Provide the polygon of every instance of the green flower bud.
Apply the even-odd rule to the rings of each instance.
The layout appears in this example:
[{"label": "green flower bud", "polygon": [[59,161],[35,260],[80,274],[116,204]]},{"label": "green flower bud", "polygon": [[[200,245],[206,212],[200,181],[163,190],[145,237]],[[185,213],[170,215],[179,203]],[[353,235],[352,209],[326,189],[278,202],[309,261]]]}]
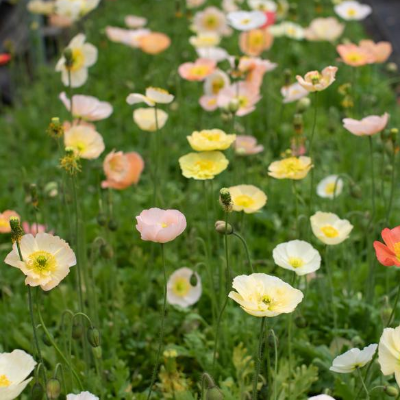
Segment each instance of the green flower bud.
[{"label": "green flower bud", "polygon": [[350,185],[350,193],[352,197],[358,199],[362,198],[362,192],[361,187],[354,183]]},{"label": "green flower bud", "polygon": [[301,328],[299,329],[306,328],[308,325],[307,319],[302,316],[297,316],[295,319],[295,323],[296,327]]},{"label": "green flower bud", "polygon": [[193,272],[190,278],[190,282],[191,286],[197,286],[198,283],[198,279],[196,274],[194,273]]},{"label": "green flower bud", "polygon": [[21,226],[19,217],[13,216],[11,218],[10,216],[9,222],[11,229],[11,238],[13,243],[18,242],[19,242],[21,238],[24,234],[24,232]]},{"label": "green flower bud", "polygon": [[93,347],[92,350],[93,356],[97,359],[101,359],[102,357],[102,349],[99,345],[98,347]]},{"label": "green flower bud", "polygon": [[221,205],[225,212],[231,212],[233,207],[233,203],[229,189],[225,188],[223,188],[220,190],[220,194],[219,199]]},{"label": "green flower bud", "polygon": [[108,224],[108,229],[111,231],[116,231],[118,229],[118,225],[117,221],[116,221],[112,219],[111,219]]},{"label": "green flower bud", "polygon": [[239,100],[235,99],[233,99],[229,102],[228,107],[228,111],[229,111],[234,114],[235,113],[239,110],[240,106]]},{"label": "green flower bud", "polygon": [[98,329],[91,327],[93,328],[89,328],[87,332],[87,339],[91,346],[95,348],[100,346],[100,333]]},{"label": "green flower bud", "polygon": [[388,63],[386,67],[388,72],[396,73],[398,71],[398,67],[396,63],[390,62],[392,63]]},{"label": "green flower bud", "polygon": [[216,221],[215,226],[216,231],[221,234],[224,235],[231,235],[234,231],[234,230],[231,224],[226,224],[226,222],[224,221]]},{"label": "green flower bud", "polygon": [[100,252],[101,256],[105,258],[106,259],[110,259],[113,257],[114,253],[112,246],[108,244],[102,244],[100,247]]},{"label": "green flower bud", "polygon": [[50,340],[46,334],[47,333],[43,333],[42,338],[43,343],[47,346],[50,347],[52,346],[52,344]]},{"label": "green flower bud", "polygon": [[215,387],[209,388],[207,389],[206,398],[208,400],[220,400],[224,399],[224,395],[223,394],[218,387],[214,386]]},{"label": "green flower bud", "polygon": [[100,212],[97,216],[97,223],[101,226],[106,226],[107,222],[107,217],[104,213]]},{"label": "green flower bud", "polygon": [[399,390],[395,387],[391,386],[387,386],[384,388],[384,392],[390,397],[397,397],[399,394]]},{"label": "green flower bud", "polygon": [[298,113],[303,113],[309,108],[311,104],[311,100],[307,97],[301,99],[297,102],[296,109]]},{"label": "green flower bud", "polygon": [[38,382],[36,382],[33,386],[31,392],[31,400],[41,400],[43,399],[44,391],[43,386]]},{"label": "green flower bud", "polygon": [[49,399],[56,399],[60,396],[61,390],[61,385],[58,379],[54,378],[51,379],[47,381],[47,395]]}]

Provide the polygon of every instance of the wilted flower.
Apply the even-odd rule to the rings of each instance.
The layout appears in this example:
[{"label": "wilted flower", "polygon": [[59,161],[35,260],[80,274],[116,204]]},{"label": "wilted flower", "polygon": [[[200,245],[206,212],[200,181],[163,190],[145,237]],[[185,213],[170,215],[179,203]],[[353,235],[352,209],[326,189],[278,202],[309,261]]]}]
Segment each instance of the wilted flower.
[{"label": "wilted flower", "polygon": [[252,185],[239,185],[228,188],[233,202],[233,210],[238,212],[243,211],[247,214],[255,213],[265,206],[267,201],[267,197],[263,191],[256,187]]},{"label": "wilted flower", "polygon": [[310,217],[311,227],[313,232],[316,237],[326,245],[336,245],[341,243],[347,239],[352,231],[353,227],[349,221],[340,219],[336,214],[322,212],[318,212]]},{"label": "wilted flower", "polygon": [[321,180],[317,187],[317,193],[319,197],[333,199],[337,197],[342,193],[343,187],[343,180],[336,175],[330,175],[325,178]]},{"label": "wilted flower", "polygon": [[378,355],[378,361],[381,367],[382,375],[390,375],[394,374],[397,384],[400,385],[400,365],[398,361],[400,358],[400,326],[394,329],[392,328],[385,328],[379,342]]},{"label": "wilted flower", "polygon": [[324,90],[332,84],[335,80],[336,73],[338,69],[337,67],[330,66],[323,69],[321,73],[318,71],[312,71],[307,73],[304,78],[298,75],[296,78],[300,85],[304,88],[310,92],[320,91]]},{"label": "wilted flower", "polygon": [[10,353],[0,353],[0,398],[3,400],[14,400],[20,395],[32,379],[28,377],[31,373],[37,364],[31,355],[22,350],[15,350]]},{"label": "wilted flower", "polygon": [[293,241],[282,243],[275,247],[273,251],[273,257],[275,264],[285,269],[293,271],[300,276],[315,272],[320,268],[321,262],[321,257],[318,251],[313,248],[310,243],[300,240],[293,240]]},{"label": "wilted flower", "polygon": [[150,241],[158,243],[166,243],[174,240],[177,236],[181,235],[186,228],[186,218],[179,210],[164,210],[157,208],[152,208],[147,210],[142,211],[139,216],[136,217],[137,222],[136,229],[140,232],[142,241]]},{"label": "wilted flower", "polygon": [[19,243],[23,261],[20,260],[16,244],[13,245],[13,250],[6,256],[5,263],[21,270],[26,275],[25,284],[32,286],[39,286],[46,291],[50,290],[57,286],[70,272],[70,267],[76,265],[76,258],[74,253],[67,242],[57,236],[45,233],[38,233],[35,238],[32,234],[23,235]]},{"label": "wilted flower", "polygon": [[[199,299],[201,295],[202,291],[201,279],[199,275],[195,272],[188,268],[184,267],[177,270],[171,275],[168,281],[167,286],[167,300],[169,304],[176,305],[186,308],[196,303]],[[195,278],[195,284],[192,284],[191,279]]]},{"label": "wilted flower", "polygon": [[309,157],[302,156],[298,157],[290,157],[274,162],[270,164],[269,169],[268,175],[273,177],[277,179],[285,179],[300,180],[306,177],[308,173],[311,169],[313,167],[311,159]]},{"label": "wilted flower", "polygon": [[335,358],[330,369],[331,371],[339,373],[350,373],[364,366],[371,361],[375,353],[378,346],[377,344],[371,344],[362,350],[355,348],[351,349],[343,354]]},{"label": "wilted flower", "polygon": [[255,29],[248,31],[240,33],[239,44],[241,51],[245,54],[249,56],[258,56],[264,51],[270,49],[273,43],[274,38],[268,29]]},{"label": "wilted flower", "polygon": [[290,103],[301,99],[305,97],[309,94],[309,91],[303,87],[300,83],[297,82],[293,84],[288,86],[283,86],[281,89],[281,93],[284,98],[282,103]]},{"label": "wilted flower", "polygon": [[202,81],[208,76],[212,74],[215,70],[216,66],[216,62],[212,60],[205,58],[200,58],[193,63],[191,62],[187,62],[180,65],[178,71],[180,76],[184,79],[191,81]]},{"label": "wilted flower", "polygon": [[357,120],[349,118],[343,119],[343,124],[345,129],[346,129],[351,133],[357,136],[369,136],[373,135],[382,131],[386,128],[389,118],[389,114],[385,113],[384,115],[380,116],[369,116],[361,120]]},{"label": "wilted flower", "polygon": [[78,34],[72,39],[65,52],[69,52],[68,57],[71,59],[67,60],[65,53],[58,62],[56,66],[56,71],[62,72],[62,81],[65,86],[71,85],[74,88],[82,86],[88,79],[88,68],[96,63],[98,55],[97,49],[91,44],[85,43],[86,37],[82,34]]},{"label": "wilted flower", "polygon": [[105,148],[104,142],[102,136],[98,132],[91,128],[83,125],[78,126],[74,126],[65,132],[64,137],[64,144],[66,148],[72,148],[77,156],[83,159],[94,159],[98,158]]},{"label": "wilted flower", "polygon": [[341,44],[337,46],[337,51],[341,57],[341,61],[350,66],[357,67],[365,66],[365,65],[375,63],[375,57],[373,53],[369,49],[365,47],[361,47],[351,43],[347,44]]},{"label": "wilted flower", "polygon": [[228,296],[238,303],[242,309],[251,315],[258,317],[273,317],[283,313],[290,313],[294,311],[297,306],[303,299],[303,293],[299,290],[294,288],[280,279],[276,277],[261,273],[255,273],[248,276],[244,275],[238,276],[234,278],[232,286],[237,292],[231,291]]},{"label": "wilted flower", "polygon": [[133,15],[129,15],[125,17],[125,23],[128,28],[133,29],[143,28],[147,23],[147,19],[143,17]]},{"label": "wilted flower", "polygon": [[264,150],[264,146],[257,144],[257,140],[255,137],[247,135],[237,135],[236,140],[233,145],[235,149],[235,153],[238,155],[252,155],[257,154],[263,151]]},{"label": "wilted flower", "polygon": [[317,18],[313,20],[308,28],[306,29],[305,34],[306,39],[312,41],[328,41],[333,42],[337,40],[342,34],[344,30],[345,25],[339,22],[336,18],[332,17],[326,18]]},{"label": "wilted flower", "polygon": [[386,243],[384,244],[378,241],[374,241],[374,246],[377,258],[380,263],[385,266],[395,266],[400,267],[400,225],[392,229],[386,228],[382,230],[381,234],[383,241]]},{"label": "wilted flower", "polygon": [[184,156],[180,157],[179,162],[183,176],[187,178],[192,178],[196,180],[204,180],[213,179],[217,175],[224,171],[228,166],[229,162],[222,152],[218,151],[209,151],[211,152],[191,153]]},{"label": "wilted flower", "polygon": [[[113,113],[113,108],[110,103],[101,101],[96,98],[97,97],[82,95],[73,95],[72,99],[72,114],[74,118],[78,119],[82,119],[86,121],[99,121],[107,118]],[[59,97],[65,106],[67,110],[71,112],[71,100],[66,96],[65,92],[62,92]]]},{"label": "wilted flower", "polygon": [[223,131],[219,129],[212,129],[208,130],[197,131],[193,132],[191,136],[186,136],[189,143],[193,150],[203,152],[203,151],[224,150],[228,149],[235,140],[237,135],[231,134],[227,134]]},{"label": "wilted flower", "polygon": [[166,123],[168,119],[168,114],[164,111],[159,109],[147,108],[138,108],[133,112],[133,116],[134,122],[138,125],[140,129],[144,131],[153,132],[158,129],[162,129]]},{"label": "wilted flower", "polygon": [[263,12],[259,11],[232,11],[227,16],[228,23],[235,29],[242,31],[247,31],[259,28],[264,25],[267,21],[267,17]]},{"label": "wilted flower", "polygon": [[144,52],[148,54],[155,55],[160,53],[166,50],[170,47],[171,40],[168,36],[163,33],[156,32],[152,32],[145,35],[141,35],[138,39],[138,47]]},{"label": "wilted flower", "polygon": [[340,4],[335,6],[334,9],[337,15],[344,19],[348,21],[355,20],[359,21],[364,19],[372,13],[372,8],[368,5],[359,3],[358,1],[345,1]]},{"label": "wilted flower", "polygon": [[18,214],[14,211],[10,210],[3,211],[5,212],[0,213],[0,233],[9,233],[11,232],[10,219],[11,217],[15,217],[20,218]]},{"label": "wilted flower", "polygon": [[150,87],[146,89],[146,94],[144,95],[138,93],[134,93],[130,94],[127,98],[127,103],[131,105],[144,102],[149,106],[153,107],[157,104],[169,104],[174,100],[174,96],[167,91],[161,88],[155,87]]},{"label": "wilted flower", "polygon": [[102,188],[109,188],[121,190],[138,183],[142,172],[144,168],[144,162],[141,156],[135,152],[124,153],[121,151],[117,152],[113,151],[106,156],[103,164],[104,172],[107,179],[101,183]]},{"label": "wilted flower", "polygon": [[73,394],[68,394],[66,400],[99,400],[99,397],[96,396],[87,391],[85,392],[81,392],[81,393],[77,395]]}]

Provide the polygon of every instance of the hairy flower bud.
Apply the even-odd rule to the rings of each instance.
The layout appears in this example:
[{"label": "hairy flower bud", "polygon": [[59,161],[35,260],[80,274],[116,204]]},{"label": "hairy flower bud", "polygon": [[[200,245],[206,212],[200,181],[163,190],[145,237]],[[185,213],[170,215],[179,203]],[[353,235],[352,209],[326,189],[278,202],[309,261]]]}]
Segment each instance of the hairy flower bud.
[{"label": "hairy flower bud", "polygon": [[88,329],[87,334],[87,339],[91,346],[95,348],[100,346],[100,334],[99,330],[93,327],[92,327]]},{"label": "hairy flower bud", "polygon": [[61,390],[61,385],[59,380],[55,378],[51,378],[53,379],[48,380],[46,389],[47,395],[49,399],[56,399],[60,396]]},{"label": "hairy flower bud", "polygon": [[24,234],[24,232],[21,226],[19,217],[13,216],[11,218],[10,216],[9,222],[11,229],[11,238],[13,243],[18,242],[19,242],[21,238]]},{"label": "hairy flower bud", "polygon": [[84,331],[83,332],[83,327],[81,323],[74,323],[72,327],[72,335],[73,339],[77,340],[81,338],[82,338]]},{"label": "hairy flower bud", "polygon": [[207,389],[206,398],[208,400],[220,400],[224,399],[224,395],[223,394],[217,386],[213,386],[215,387],[209,388]]},{"label": "hairy flower bud", "polygon": [[193,272],[190,278],[190,282],[191,286],[197,286],[198,282],[197,275],[194,273]]},{"label": "hairy flower bud", "polygon": [[221,205],[225,212],[231,212],[233,207],[233,204],[230,192],[229,193],[229,189],[225,188],[222,188],[220,191],[220,195],[219,200]]},{"label": "hairy flower bud", "polygon": [[387,386],[384,388],[384,392],[390,397],[397,397],[399,394],[399,390],[395,387],[391,386]]},{"label": "hairy flower bud", "polygon": [[52,118],[50,123],[47,129],[47,133],[52,137],[55,138],[59,138],[63,136],[64,132],[64,128],[60,121],[61,120],[57,117],[53,117],[55,118]]},{"label": "hairy flower bud", "polygon": [[293,126],[296,133],[297,134],[302,134],[304,127],[303,115],[298,113],[294,115],[293,122]]},{"label": "hairy flower bud", "polygon": [[239,100],[237,99],[233,99],[229,102],[228,107],[228,111],[234,114],[239,110],[240,106]]},{"label": "hairy flower bud", "polygon": [[231,224],[226,224],[226,222],[224,221],[218,220],[220,221],[216,221],[215,226],[216,231],[220,234],[225,235],[229,235],[233,234],[234,230]]}]

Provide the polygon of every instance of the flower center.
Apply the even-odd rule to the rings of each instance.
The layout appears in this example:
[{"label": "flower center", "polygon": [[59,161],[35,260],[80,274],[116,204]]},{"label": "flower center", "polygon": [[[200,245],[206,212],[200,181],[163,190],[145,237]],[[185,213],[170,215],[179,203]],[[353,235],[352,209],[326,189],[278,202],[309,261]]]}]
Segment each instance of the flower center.
[{"label": "flower center", "polygon": [[209,141],[219,141],[220,139],[220,134],[218,133],[207,132],[209,133],[204,133],[204,137]]},{"label": "flower center", "polygon": [[288,261],[291,266],[296,269],[302,267],[304,265],[304,261],[300,258],[296,257],[290,257]]},{"label": "flower center", "polygon": [[355,17],[357,14],[356,10],[352,8],[349,8],[347,11],[347,15],[350,17]]},{"label": "flower center", "polygon": [[363,56],[361,54],[357,53],[353,52],[355,53],[350,53],[346,56],[346,60],[349,62],[359,62],[363,60]]},{"label": "flower center", "polygon": [[264,41],[264,38],[262,32],[258,31],[257,31],[250,35],[250,46],[253,47],[253,46],[256,47],[263,45]]},{"label": "flower center", "polygon": [[164,222],[162,222],[161,225],[162,228],[167,228],[168,226],[168,224]]},{"label": "flower center", "polygon": [[204,22],[205,27],[211,30],[216,28],[218,25],[218,20],[215,15],[210,15],[209,17],[208,15]]},{"label": "flower center", "polygon": [[183,297],[187,295],[190,289],[190,283],[187,279],[183,278],[177,278],[174,283],[172,289],[175,295],[180,296],[178,297]]},{"label": "flower center", "polygon": [[249,18],[244,18],[244,20],[243,18],[241,22],[242,24],[243,25],[248,25],[251,21],[251,19]]},{"label": "flower center", "polygon": [[11,385],[11,383],[7,377],[6,375],[0,375],[0,388],[5,387],[7,387]]},{"label": "flower center", "polygon": [[28,268],[32,270],[36,273],[41,275],[43,274],[47,275],[48,273],[56,270],[57,263],[56,259],[52,254],[45,251],[36,251],[29,256],[26,262]]},{"label": "flower center", "polygon": [[294,174],[302,170],[302,166],[300,161],[296,158],[292,157],[282,160],[281,166],[283,174],[289,175]]},{"label": "flower center", "polygon": [[215,78],[212,82],[212,93],[216,95],[217,94],[219,93],[222,88],[224,88],[224,80],[221,78]]},{"label": "flower center", "polygon": [[205,75],[209,72],[209,68],[206,66],[195,66],[191,68],[191,73],[196,76],[201,76]]},{"label": "flower center", "polygon": [[400,242],[398,242],[394,244],[394,251],[396,256],[399,261],[400,261]]},{"label": "flower center", "polygon": [[77,49],[72,49],[72,65],[69,69],[71,70],[69,71],[75,71],[79,70],[84,66],[85,58],[85,57],[81,49],[79,49],[75,48]]},{"label": "flower center", "polygon": [[322,226],[321,230],[326,237],[330,238],[334,238],[338,236],[339,236],[339,232],[337,229],[330,225],[327,225],[323,227]]},{"label": "flower center", "polygon": [[241,196],[237,196],[234,200],[234,203],[237,205],[245,208],[250,207],[254,204],[254,201],[250,196],[246,195],[239,195]]},{"label": "flower center", "polygon": [[325,193],[329,195],[333,195],[335,192],[335,188],[336,190],[337,186],[335,182],[330,182],[332,183],[328,183],[325,188]]},{"label": "flower center", "polygon": [[245,107],[249,104],[249,101],[247,97],[243,96],[238,96],[237,99],[239,103],[240,108]]},{"label": "flower center", "polygon": [[213,162],[208,160],[200,160],[195,163],[195,165],[201,170],[199,171],[211,170],[213,166]]},{"label": "flower center", "polygon": [[9,226],[9,221],[7,219],[1,218],[0,221],[0,228],[10,227]]}]

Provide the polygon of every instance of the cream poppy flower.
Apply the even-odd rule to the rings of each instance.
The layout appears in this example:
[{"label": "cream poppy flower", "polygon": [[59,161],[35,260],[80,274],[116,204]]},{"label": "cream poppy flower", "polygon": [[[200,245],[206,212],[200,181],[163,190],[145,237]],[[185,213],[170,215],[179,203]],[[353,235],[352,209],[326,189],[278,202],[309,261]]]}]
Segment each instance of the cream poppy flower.
[{"label": "cream poppy flower", "polygon": [[82,17],[86,15],[93,10],[100,4],[100,0],[55,0],[55,13],[59,16],[66,17],[72,20],[72,21],[76,21]]},{"label": "cream poppy flower", "polygon": [[354,20],[359,21],[364,19],[369,16],[372,12],[372,8],[368,5],[359,3],[358,1],[345,1],[340,4],[335,6],[334,9],[337,15],[343,19],[349,21]]},{"label": "cream poppy flower", "polygon": [[228,29],[226,17],[224,13],[216,7],[212,6],[206,8],[202,11],[196,13],[194,17],[193,23],[193,27],[194,31],[198,33],[205,32],[213,32],[222,35],[226,34]]},{"label": "cream poppy flower", "polygon": [[204,180],[213,179],[217,175],[224,171],[228,166],[229,162],[222,152],[218,151],[209,151],[211,152],[191,153],[184,156],[180,157],[179,162],[182,173],[184,177],[199,180]]},{"label": "cream poppy flower", "polygon": [[248,0],[249,7],[253,10],[256,10],[266,12],[270,12],[275,13],[277,10],[277,5],[274,1],[270,0]]},{"label": "cream poppy flower", "polygon": [[304,39],[305,35],[305,30],[298,24],[291,22],[285,22],[281,24],[281,28],[283,32],[283,35],[291,39],[300,40]]},{"label": "cream poppy flower", "polygon": [[45,1],[41,0],[32,0],[27,3],[27,8],[31,13],[35,14],[46,15],[48,16],[54,13],[55,4],[52,2]]},{"label": "cream poppy flower", "polygon": [[97,131],[90,127],[83,125],[79,125],[77,126],[73,126],[64,133],[64,144],[66,148],[69,147],[74,149],[75,154],[84,159],[94,159],[98,158],[105,148],[104,142],[102,137]]},{"label": "cream poppy flower", "polygon": [[136,93],[131,94],[126,98],[127,103],[131,105],[144,102],[149,106],[153,107],[157,104],[169,104],[174,100],[174,96],[167,91],[163,89],[154,87],[150,87],[146,89],[146,94],[144,95]]},{"label": "cream poppy flower", "polygon": [[248,276],[244,275],[238,276],[234,278],[232,286],[236,291],[231,291],[228,296],[239,304],[244,311],[251,315],[258,317],[273,317],[285,313],[290,313],[294,311],[297,306],[303,299],[303,293],[299,290],[294,288],[280,279],[276,277],[261,273],[255,273]]},{"label": "cream poppy flower", "polygon": [[70,272],[70,267],[76,265],[76,258],[74,253],[67,242],[57,236],[45,233],[38,233],[35,237],[30,234],[25,235],[21,238],[20,247],[23,261],[20,261],[17,246],[14,242],[13,249],[6,257],[5,263],[21,270],[26,276],[25,283],[33,287],[39,286],[46,291],[50,290],[57,286]]},{"label": "cream poppy flower", "polygon": [[217,70],[214,72],[205,79],[204,84],[204,91],[205,95],[210,96],[214,96],[218,95],[221,90],[229,86],[230,85],[230,81],[228,76],[225,72],[220,70]]},{"label": "cream poppy flower", "polygon": [[304,88],[310,92],[320,91],[324,90],[332,84],[335,80],[336,73],[338,69],[337,67],[330,66],[323,69],[321,73],[318,71],[312,71],[307,73],[304,78],[298,75],[296,78],[300,85]]},{"label": "cream poppy flower", "polygon": [[255,213],[265,206],[267,202],[267,196],[263,191],[252,185],[239,185],[228,188],[232,199],[233,205],[233,210],[238,212],[243,211],[247,214]]},{"label": "cream poppy flower", "polygon": [[277,179],[285,179],[300,180],[305,178],[313,166],[310,157],[301,156],[299,157],[290,157],[274,162],[270,164],[269,169],[268,175],[273,177]]},{"label": "cream poppy flower", "polygon": [[35,367],[36,363],[32,356],[21,350],[15,350],[10,353],[0,353],[0,396],[1,400],[12,400],[17,398],[27,386],[32,379],[32,378],[27,379]]},{"label": "cream poppy flower", "polygon": [[199,47],[201,48],[196,48],[196,52],[199,57],[211,60],[217,63],[225,60],[229,58],[229,53],[224,49],[220,47],[209,47],[207,48],[203,47]]},{"label": "cream poppy flower", "polygon": [[297,82],[295,83],[281,88],[281,93],[284,98],[283,103],[287,104],[301,99],[309,95],[309,91],[304,88]]},{"label": "cream poppy flower", "polygon": [[88,68],[96,63],[98,56],[97,48],[91,44],[85,43],[86,37],[82,34],[78,34],[72,39],[67,48],[71,50],[72,56],[72,66],[68,67],[66,65],[66,60],[63,54],[56,66],[56,71],[61,72],[62,76],[62,81],[65,86],[69,86],[69,74],[71,78],[71,86],[75,88],[83,85],[88,80]]},{"label": "cream poppy flower", "polygon": [[[160,109],[146,108],[138,108],[133,112],[133,116],[134,122],[138,125],[141,130],[151,132],[157,131],[157,127],[161,130],[165,125],[168,119],[168,114],[164,111]],[[157,120],[155,119],[157,114]]]},{"label": "cream poppy flower", "polygon": [[305,34],[306,39],[312,41],[326,41],[333,42],[337,40],[343,33],[345,25],[339,22],[336,18],[332,17],[326,18],[317,18],[313,20],[308,28],[306,29]]},{"label": "cream poppy flower", "polygon": [[129,15],[125,17],[125,24],[128,28],[133,29],[143,28],[147,23],[148,22],[146,18],[138,16],[133,15]]},{"label": "cream poppy flower", "polygon": [[282,243],[275,247],[273,251],[273,257],[275,264],[285,269],[293,271],[298,275],[301,276],[317,271],[320,267],[321,263],[321,257],[318,251],[313,248],[310,243],[300,240],[295,240],[284,243]]},{"label": "cream poppy flower", "polygon": [[400,358],[400,326],[396,328],[385,328],[379,342],[378,355],[378,361],[381,367],[382,375],[390,375],[394,374],[397,383],[400,387],[400,366],[399,362]]},{"label": "cream poppy flower", "polygon": [[[176,305],[186,308],[196,303],[200,299],[202,291],[201,279],[199,275],[190,269],[185,267],[177,270],[171,275],[168,281],[167,286],[167,300],[169,304]],[[192,286],[191,279],[194,274],[197,282],[195,286]]]},{"label": "cream poppy flower", "polygon": [[[82,119],[86,121],[97,121],[105,119],[109,117],[113,113],[113,108],[110,103],[101,101],[96,98],[92,96],[78,95],[73,95],[72,106],[72,114],[74,118],[78,119]],[[67,110],[71,112],[71,100],[67,97],[65,92],[63,92],[59,95],[59,99],[63,102]]]},{"label": "cream poppy flower", "polygon": [[87,391],[85,392],[81,392],[81,393],[77,395],[73,394],[68,394],[67,396],[67,400],[99,400],[99,397],[96,396]]},{"label": "cream poppy flower", "polygon": [[220,43],[221,39],[219,35],[215,33],[211,32],[206,32],[204,33],[200,33],[196,36],[193,36],[189,38],[189,42],[193,47],[198,48],[211,48],[216,46]]},{"label": "cream poppy flower", "polygon": [[321,180],[317,187],[317,193],[319,197],[333,199],[341,194],[343,190],[343,180],[336,175],[330,175],[325,178]]},{"label": "cream poppy flower", "polygon": [[350,373],[364,366],[371,361],[375,353],[378,346],[377,344],[371,344],[362,350],[355,348],[351,349],[343,354],[335,358],[330,369],[331,371],[339,373]]},{"label": "cream poppy flower", "polygon": [[339,218],[336,214],[322,212],[318,212],[310,217],[311,224],[312,230],[315,236],[324,243],[328,245],[336,245],[341,243],[348,238],[354,226],[347,220],[343,220]]},{"label": "cream poppy flower", "polygon": [[187,136],[188,141],[193,150],[202,152],[204,151],[225,150],[229,148],[236,139],[236,134],[227,134],[223,131],[219,129],[213,129],[207,130],[197,131],[193,132],[191,136]]},{"label": "cream poppy flower", "polygon": [[264,12],[258,11],[232,11],[227,16],[228,23],[235,29],[242,31],[248,31],[254,29],[260,28],[262,26],[267,22],[267,18]]}]

